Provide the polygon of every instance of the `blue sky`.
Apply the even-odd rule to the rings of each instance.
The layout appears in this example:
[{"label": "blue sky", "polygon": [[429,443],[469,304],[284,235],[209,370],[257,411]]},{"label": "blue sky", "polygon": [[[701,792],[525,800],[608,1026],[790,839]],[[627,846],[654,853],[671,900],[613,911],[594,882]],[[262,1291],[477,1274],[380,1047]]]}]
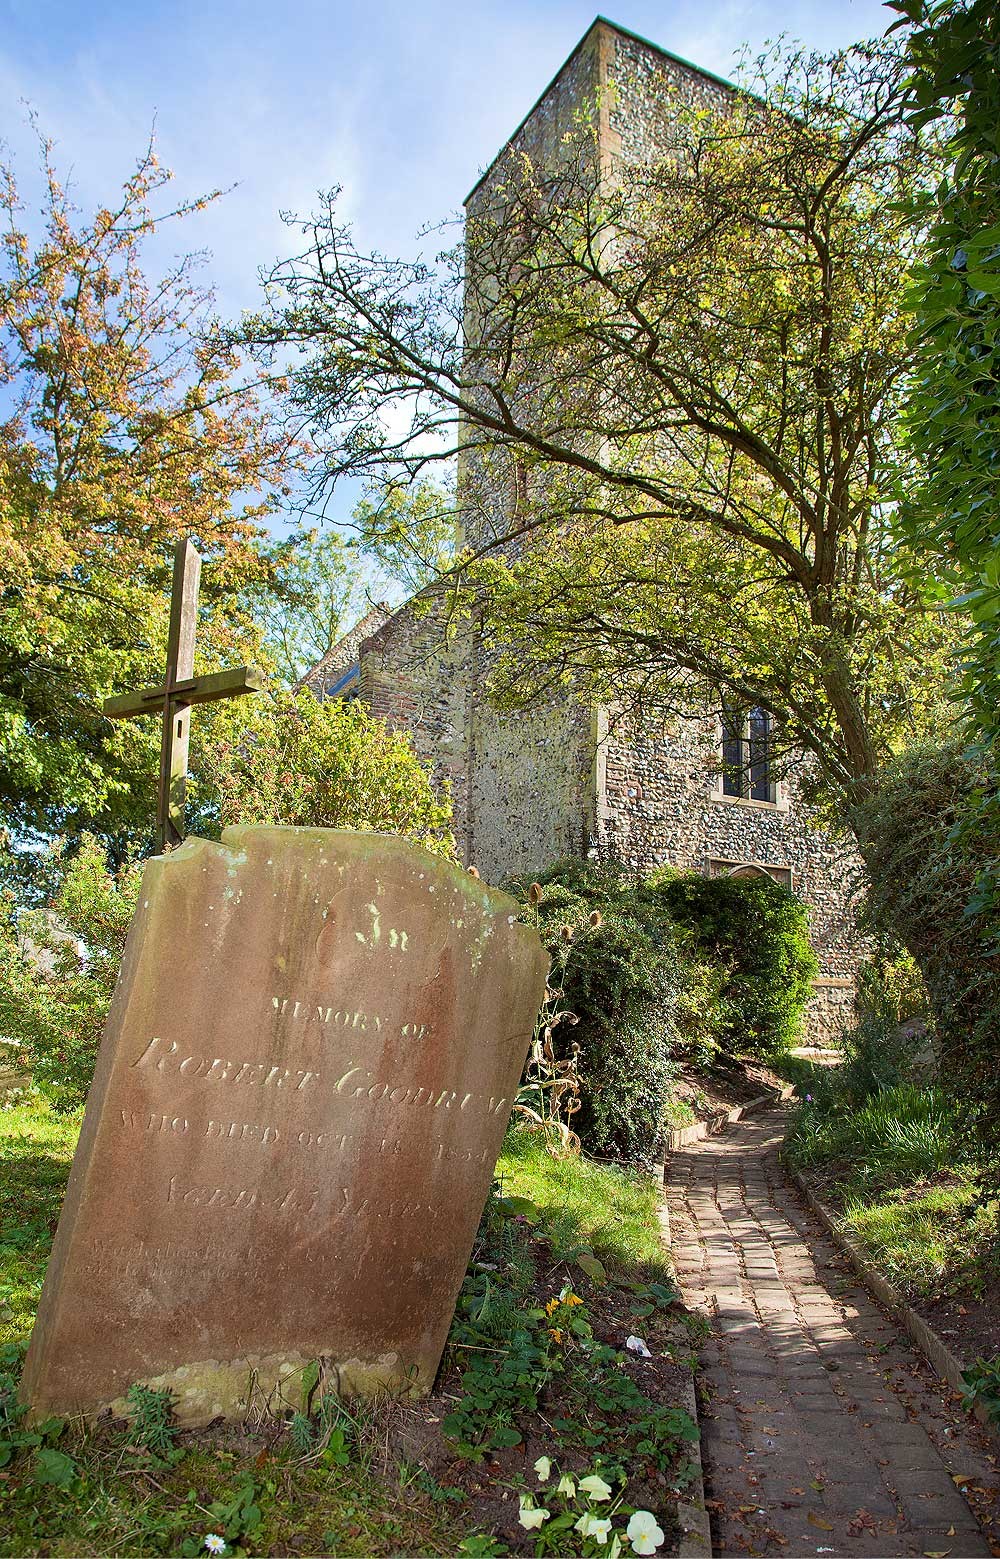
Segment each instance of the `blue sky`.
[{"label": "blue sky", "polygon": [[[160,156],[176,173],[178,193],[193,195],[216,186],[237,186],[224,199],[163,237],[169,251],[208,248],[221,311],[231,316],[256,303],[258,271],[290,246],[278,214],[282,208],[308,213],[316,189],[344,185],[343,212],[354,222],[360,241],[391,253],[412,251],[418,228],[451,214],[592,21],[595,0],[468,0],[464,5],[396,0],[241,0],[89,0],[0,0],[0,136],[11,150],[29,196],[34,153],[22,99],[37,111],[42,129],[56,140],[59,167],[72,168],[78,200],[86,209],[110,199],[147,138],[155,115]],[[606,0],[603,14],[700,65],[727,76],[742,43],[757,48],[782,33],[822,50],[882,32],[892,17],[877,0]]]},{"label": "blue sky", "polygon": [[[451,213],[594,18],[594,0],[468,0],[463,6],[432,0],[407,5],[398,0],[267,0],[146,0],[91,0],[90,5],[46,0],[0,0],[0,134],[23,164],[32,154],[20,99],[30,102],[59,146],[59,161],[73,166],[81,202],[108,198],[143,143],[155,114],[160,152],[185,193],[238,184],[224,200],[188,225],[185,245],[212,250],[212,271],[229,311],[254,303],[257,269],[284,248],[279,209],[309,210],[314,191],[340,182],[361,238],[391,251],[409,247],[420,224]],[[605,14],[696,63],[728,76],[739,44],[758,46],[782,31],[820,49],[883,31],[891,15],[875,0],[606,0]]]}]

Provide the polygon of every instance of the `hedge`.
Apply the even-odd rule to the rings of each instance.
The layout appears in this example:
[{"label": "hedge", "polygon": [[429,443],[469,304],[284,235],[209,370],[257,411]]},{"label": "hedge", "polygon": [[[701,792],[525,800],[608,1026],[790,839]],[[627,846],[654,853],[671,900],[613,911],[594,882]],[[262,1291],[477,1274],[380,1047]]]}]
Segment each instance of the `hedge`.
[{"label": "hedge", "polygon": [[986,754],[963,748],[957,741],[937,748],[920,748],[903,755],[883,773],[877,792],[855,811],[855,824],[869,876],[868,912],[878,932],[891,935],[912,955],[923,977],[933,1017],[941,1083],[958,1104],[981,1166],[1000,1184],[1000,926],[996,925],[995,899],[988,893],[978,898],[982,873],[996,870],[1000,847],[995,809],[988,804],[998,785]]},{"label": "hedge", "polygon": [[[649,1162],[661,1153],[665,1111],[676,1066],[683,1058],[706,1065],[721,1051],[767,1057],[786,1049],[797,1038],[817,963],[806,938],[806,910],[791,894],[769,879],[709,879],[666,871],[639,883],[613,863],[568,860],[555,863],[537,876],[513,878],[505,885],[525,901],[524,918],[537,922],[563,985],[565,1005],[577,1016],[576,1027],[556,1030],[562,1054],[574,1040],[580,1046],[581,1110],[572,1123],[588,1152]],[[541,892],[537,904],[530,903],[532,880]],[[601,924],[590,924],[596,909]]]}]

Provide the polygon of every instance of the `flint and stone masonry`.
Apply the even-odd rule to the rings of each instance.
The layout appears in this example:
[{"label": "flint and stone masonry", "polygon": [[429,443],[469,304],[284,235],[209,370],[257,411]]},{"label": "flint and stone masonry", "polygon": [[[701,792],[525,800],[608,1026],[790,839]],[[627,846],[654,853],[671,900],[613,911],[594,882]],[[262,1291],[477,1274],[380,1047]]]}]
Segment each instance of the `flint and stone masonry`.
[{"label": "flint and stone masonry", "polygon": [[[409,734],[418,753],[450,787],[455,807],[455,831],[466,859],[491,883],[565,856],[608,855],[641,872],[663,863],[705,874],[761,870],[785,884],[807,904],[820,970],[809,1015],[808,1036],[819,1043],[835,1036],[850,1010],[856,969],[864,950],[852,910],[861,881],[861,863],[851,843],[826,831],[800,794],[801,775],[788,777],[767,803],[723,796],[720,776],[721,734],[716,716],[639,729],[620,725],[613,712],[567,697],[518,715],[502,715],[491,705],[483,689],[490,653],[473,623],[446,641],[443,632],[445,609],[432,590],[386,617],[351,651],[359,667],[352,689],[379,715]],[[597,105],[599,157],[639,160],[655,155],[671,106],[679,99],[715,107],[732,91],[729,85],[601,18],[594,23],[465,203],[472,222],[494,196],[508,153],[525,154],[536,167],[552,164],[582,105]],[[473,492],[478,473],[468,462],[459,477],[465,488],[460,510],[478,515],[475,534],[466,519],[466,540],[476,546],[511,535],[514,513],[494,492]],[[319,691],[334,688],[325,662],[306,680]]]}]

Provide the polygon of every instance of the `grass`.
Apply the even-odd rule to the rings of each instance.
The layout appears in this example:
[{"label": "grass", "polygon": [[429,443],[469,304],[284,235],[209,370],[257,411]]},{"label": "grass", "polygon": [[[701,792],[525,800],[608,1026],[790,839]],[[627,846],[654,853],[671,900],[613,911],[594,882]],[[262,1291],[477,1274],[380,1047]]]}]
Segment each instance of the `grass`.
[{"label": "grass", "polygon": [[576,1158],[556,1160],[547,1153],[537,1134],[517,1125],[508,1131],[496,1172],[505,1195],[524,1197],[535,1203],[544,1215],[547,1237],[558,1257],[568,1259],[575,1247],[587,1247],[613,1272],[637,1267],[660,1274],[668,1271],[657,1220],[661,1195],[651,1176]]},{"label": "grass", "polygon": [[983,1204],[975,1186],[959,1176],[950,1176],[938,1184],[923,1182],[889,1191],[873,1202],[848,1197],[843,1210],[843,1227],[889,1280],[912,1297],[933,1298],[959,1294],[982,1298],[991,1280],[996,1282],[996,1243],[998,1235],[998,1204]]},{"label": "grass", "polygon": [[777,1076],[794,1086],[800,1098],[804,1098],[807,1093],[815,1094],[820,1091],[829,1083],[831,1075],[839,1069],[804,1056],[785,1053],[768,1059],[767,1065]]},{"label": "grass", "polygon": [[[51,1447],[63,1481],[46,1483],[34,1448],[15,1448],[5,1463],[3,1372],[14,1350],[0,1356],[0,1552],[12,1556],[203,1554],[208,1532],[226,1533],[229,1553],[266,1552],[345,1555],[453,1554],[490,1520],[477,1511],[475,1490],[441,1487],[426,1470],[400,1463],[388,1448],[392,1407],[370,1405],[352,1418],[337,1454],[295,1445],[288,1425],[273,1423],[257,1435],[233,1425],[177,1436],[169,1454],[154,1455],[136,1444],[136,1431],[118,1423],[88,1431],[73,1423],[54,1430]],[[580,1160],[554,1161],[528,1131],[510,1131],[498,1169],[504,1193],[537,1203],[538,1228],[516,1217],[521,1264],[575,1261],[589,1251],[618,1276],[654,1282],[666,1269],[657,1226],[658,1194],[651,1178]],[[80,1115],[56,1116],[42,1100],[30,1094],[0,1110],[0,1344],[24,1346],[30,1331],[80,1124]],[[582,1421],[593,1430],[594,1404],[581,1398]],[[7,1423],[7,1437],[16,1442],[18,1428]]]},{"label": "grass", "polygon": [[125,1437],[103,1434],[87,1438],[66,1432],[59,1445],[74,1458],[79,1482],[73,1489],[41,1486],[32,1478],[13,1479],[0,1497],[4,1555],[137,1555],[176,1554],[192,1544],[204,1555],[204,1535],[225,1529],[219,1507],[233,1508],[234,1495],[247,1490],[260,1513],[260,1521],[230,1539],[229,1551],[354,1555],[409,1553],[453,1555],[470,1527],[449,1512],[440,1512],[430,1495],[407,1478],[392,1483],[374,1476],[370,1460],[361,1452],[350,1467],[311,1467],[281,1451],[248,1471],[246,1450],[212,1446],[210,1437],[187,1449],[176,1467],[151,1466],[128,1449]]},{"label": "grass", "polygon": [[866,1096],[855,1094],[850,1069],[816,1067],[796,1080],[801,1102],[786,1141],[785,1153],[793,1166],[811,1175],[824,1199],[839,1213],[841,1226],[878,1270],[913,1299],[980,1298],[1000,1277],[1000,1203],[984,1200],[966,1156],[955,1111],[940,1088],[909,1083],[885,1084]]},{"label": "grass", "polygon": [[83,1113],[58,1116],[36,1097],[27,1096],[25,1102],[0,1110],[0,1344],[24,1341],[30,1333]]},{"label": "grass", "polygon": [[962,1161],[955,1117],[939,1088],[900,1084],[883,1088],[861,1101],[837,1091],[835,1075],[802,1104],[788,1143],[789,1158],[799,1167],[826,1166],[834,1173],[842,1198],[853,1199],[930,1179]]}]

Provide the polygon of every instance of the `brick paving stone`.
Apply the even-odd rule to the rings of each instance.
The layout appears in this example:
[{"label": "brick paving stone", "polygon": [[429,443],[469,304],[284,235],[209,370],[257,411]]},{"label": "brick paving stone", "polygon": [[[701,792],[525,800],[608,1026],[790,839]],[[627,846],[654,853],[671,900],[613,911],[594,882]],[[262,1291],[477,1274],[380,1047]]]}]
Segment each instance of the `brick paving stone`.
[{"label": "brick paving stone", "polygon": [[992,1550],[980,1534],[968,1534],[963,1533],[958,1536],[949,1529],[936,1530],[926,1529],[921,1534],[922,1547],[912,1552],[948,1554],[949,1559],[979,1559],[979,1556],[989,1556]]},{"label": "brick paving stone", "polygon": [[830,1481],[825,1486],[823,1492],[824,1509],[848,1516],[855,1516],[861,1510],[868,1511],[872,1515],[893,1522],[897,1515],[897,1506],[883,1483],[863,1482],[842,1482]]},{"label": "brick paving stone", "polygon": [[1000,1552],[1000,1526],[991,1528],[994,1550],[954,1476],[974,1478],[978,1513],[991,1524],[1000,1493],[995,1449],[979,1427],[958,1411],[946,1388],[867,1294],[784,1173],[778,1155],[785,1121],[781,1110],[747,1120],[670,1156],[666,1183],[679,1284],[686,1301],[710,1316],[713,1330],[700,1348],[703,1450],[716,1554],[825,1555],[833,1559],[879,1559],[947,1552],[950,1559],[969,1559]]}]

